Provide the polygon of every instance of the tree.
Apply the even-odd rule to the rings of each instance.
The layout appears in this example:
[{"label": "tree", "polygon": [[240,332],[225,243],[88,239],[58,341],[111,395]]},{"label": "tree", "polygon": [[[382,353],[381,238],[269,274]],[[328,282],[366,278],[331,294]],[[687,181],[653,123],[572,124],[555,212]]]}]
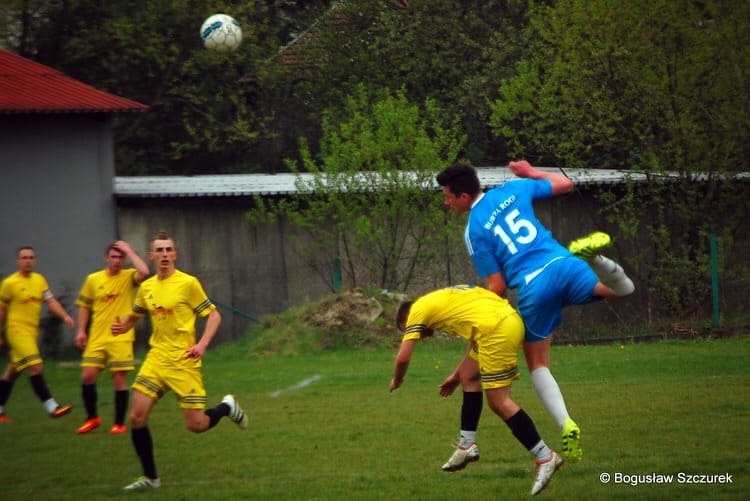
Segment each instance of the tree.
[{"label": "tree", "polygon": [[278,103],[275,130],[283,144],[295,143],[300,135],[307,137],[312,151],[316,153],[321,135],[322,110],[345,106],[347,97],[355,92],[359,84],[396,90],[403,89],[411,102],[435,101],[447,115],[459,117],[468,136],[464,154],[477,164],[505,162],[505,146],[490,132],[488,99],[496,95],[498,82],[511,75],[525,43],[528,7],[525,1],[490,0],[481,2],[465,2],[457,0],[411,0],[407,2],[360,0],[351,0],[338,3],[294,44],[286,48],[263,69],[275,70],[273,83],[264,83],[263,88],[275,88]]},{"label": "tree", "polygon": [[367,286],[406,291],[415,281],[444,283],[435,276],[435,270],[441,268],[449,241],[461,232],[445,224],[444,213],[429,208],[439,205],[440,198],[434,183],[434,173],[455,161],[466,138],[460,134],[457,119],[447,120],[433,101],[427,100],[422,107],[409,103],[403,90],[368,92],[364,85],[359,85],[355,94],[348,98],[344,116],[338,116],[339,112],[330,111],[324,115],[320,156],[314,158],[306,142],[302,140],[300,148],[301,165],[291,159],[288,166],[297,173],[304,171],[313,174],[310,180],[298,178],[298,196],[274,202],[258,197],[254,208],[248,212],[248,218],[255,224],[283,216],[306,236],[295,243],[296,250],[334,290],[331,272],[337,262],[341,263],[345,281],[350,287]]},{"label": "tree", "polygon": [[[151,106],[146,114],[115,116],[114,129],[117,174],[183,174],[276,171],[286,169],[283,160],[298,153],[298,137],[307,137],[311,151],[318,152],[323,111],[335,107],[342,108],[358,84],[404,90],[413,103],[432,99],[450,116],[460,117],[468,134],[465,154],[478,164],[505,161],[505,144],[490,133],[488,99],[497,95],[497,82],[513,73],[513,64],[523,51],[528,6],[525,0],[492,0],[470,3],[454,0],[343,0],[267,0],[263,2],[218,2],[207,0],[172,0],[134,3],[126,0],[8,0],[0,10],[6,24],[0,23],[0,37],[11,50],[61,71],[92,86]],[[202,49],[197,32],[202,20],[216,11],[226,11],[241,22],[245,38],[237,53],[221,56]]]},{"label": "tree", "polygon": [[[151,108],[144,114],[116,116],[114,122],[115,153],[117,174],[197,174],[261,171],[263,144],[274,141],[266,124],[273,112],[265,104],[266,91],[254,81],[245,79],[259,63],[268,58],[291,32],[300,28],[293,16],[299,12],[304,25],[325,9],[331,1],[311,1],[221,2],[198,0],[172,0],[134,3],[127,0],[71,0],[64,2],[49,0],[10,0],[0,13],[6,21],[0,37],[8,48],[97,88],[147,104]],[[211,52],[200,46],[199,29],[206,16],[223,10],[241,21],[244,39],[239,49],[230,55]]]},{"label": "tree", "polygon": [[503,82],[492,105],[491,127],[511,146],[511,153],[548,164],[575,167],[602,167],[641,171],[649,175],[647,189],[632,184],[626,193],[605,192],[601,194],[607,208],[602,214],[618,225],[622,235],[644,245],[634,245],[630,260],[640,271],[654,303],[675,316],[700,310],[710,303],[708,234],[719,233],[726,252],[731,251],[739,228],[746,222],[749,210],[745,184],[731,179],[734,172],[748,170],[748,144],[750,95],[747,76],[750,69],[750,32],[746,29],[750,6],[724,1],[678,2],[663,0],[643,2],[565,0],[533,12],[530,22],[538,35],[535,53],[517,64],[517,75]]}]

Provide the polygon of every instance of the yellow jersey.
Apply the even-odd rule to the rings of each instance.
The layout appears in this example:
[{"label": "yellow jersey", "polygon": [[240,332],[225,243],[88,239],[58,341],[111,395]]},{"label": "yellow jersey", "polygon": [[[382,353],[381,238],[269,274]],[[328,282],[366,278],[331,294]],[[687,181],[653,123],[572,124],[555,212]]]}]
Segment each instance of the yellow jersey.
[{"label": "yellow jersey", "polygon": [[37,336],[39,327],[41,310],[43,302],[54,297],[49,288],[45,277],[39,273],[33,272],[27,277],[17,272],[4,279],[0,285],[0,302],[6,309],[6,334],[11,335],[25,334]]},{"label": "yellow jersey", "polygon": [[[137,270],[130,268],[121,270],[117,275],[110,276],[105,269],[89,274],[83,284],[75,304],[79,307],[87,308],[91,311],[89,330],[89,343],[93,342],[97,339],[107,336],[112,336],[111,329],[112,324],[130,314],[137,285]],[[131,330],[116,337],[117,341],[126,341],[133,342],[135,338],[135,329]]]},{"label": "yellow jersey", "polygon": [[207,296],[198,278],[176,269],[171,276],[163,280],[155,275],[141,283],[133,307],[133,314],[140,317],[149,312],[152,326],[152,332],[149,342],[151,349],[149,356],[156,356],[163,362],[196,366],[195,360],[185,358],[186,351],[196,344],[196,332],[195,323],[197,316],[205,317],[216,308]]},{"label": "yellow jersey", "polygon": [[518,314],[506,299],[484,288],[470,285],[458,285],[431,292],[419,298],[412,304],[404,332],[403,340],[420,339],[424,331],[431,330],[440,331],[450,335],[459,336],[474,342],[480,346],[490,335],[497,335],[498,324],[508,316]]}]

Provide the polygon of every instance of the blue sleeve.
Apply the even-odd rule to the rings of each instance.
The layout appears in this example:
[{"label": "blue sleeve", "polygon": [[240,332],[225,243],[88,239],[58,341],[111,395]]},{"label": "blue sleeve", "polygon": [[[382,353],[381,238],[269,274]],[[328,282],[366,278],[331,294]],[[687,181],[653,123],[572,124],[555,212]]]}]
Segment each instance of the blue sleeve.
[{"label": "blue sleeve", "polygon": [[539,199],[548,198],[552,196],[552,182],[547,179],[542,179],[538,180],[534,179],[528,179],[524,181],[531,186],[529,190],[531,193],[532,199]]}]

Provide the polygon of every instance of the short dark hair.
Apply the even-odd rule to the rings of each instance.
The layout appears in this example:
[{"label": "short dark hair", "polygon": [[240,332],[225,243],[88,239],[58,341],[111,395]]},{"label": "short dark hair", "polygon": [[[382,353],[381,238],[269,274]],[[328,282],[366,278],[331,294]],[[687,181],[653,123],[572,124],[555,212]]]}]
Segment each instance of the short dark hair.
[{"label": "short dark hair", "polygon": [[22,250],[31,250],[36,256],[36,252],[35,250],[32,246],[28,245],[25,245],[18,247],[16,251],[16,257],[19,257]]},{"label": "short dark hair", "polygon": [[396,318],[396,326],[399,331],[401,330],[401,325],[406,323],[413,301],[407,301],[402,303],[399,307],[397,311]]},{"label": "short dark hair", "polygon": [[116,251],[121,253],[124,255],[123,251],[117,247],[117,241],[115,241],[110,243],[107,247],[105,252],[105,256],[109,256],[108,255],[111,250],[116,250]]},{"label": "short dark hair", "polygon": [[475,168],[470,164],[463,162],[459,162],[445,169],[436,176],[436,180],[440,186],[448,187],[452,193],[456,196],[466,193],[472,197],[476,196],[481,189],[480,183]]},{"label": "short dark hair", "polygon": [[153,243],[157,240],[171,240],[176,250],[176,246],[177,247],[175,239],[170,236],[169,236],[167,232],[163,230],[160,230],[157,234],[152,237],[150,241],[150,248],[154,247],[153,246]]}]

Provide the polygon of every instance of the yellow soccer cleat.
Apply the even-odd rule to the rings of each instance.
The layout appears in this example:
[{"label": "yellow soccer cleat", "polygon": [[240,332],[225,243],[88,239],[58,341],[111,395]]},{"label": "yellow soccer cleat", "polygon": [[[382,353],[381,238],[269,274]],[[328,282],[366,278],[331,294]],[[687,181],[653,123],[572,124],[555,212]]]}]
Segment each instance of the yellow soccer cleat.
[{"label": "yellow soccer cleat", "polygon": [[582,460],[583,453],[580,443],[581,431],[577,424],[571,419],[567,419],[564,423],[562,435],[562,451],[564,456],[568,461],[575,462]]},{"label": "yellow soccer cleat", "polygon": [[591,259],[600,254],[603,249],[611,245],[611,239],[609,235],[603,232],[595,232],[583,237],[575,240],[569,244],[568,249],[572,254],[583,259]]}]

